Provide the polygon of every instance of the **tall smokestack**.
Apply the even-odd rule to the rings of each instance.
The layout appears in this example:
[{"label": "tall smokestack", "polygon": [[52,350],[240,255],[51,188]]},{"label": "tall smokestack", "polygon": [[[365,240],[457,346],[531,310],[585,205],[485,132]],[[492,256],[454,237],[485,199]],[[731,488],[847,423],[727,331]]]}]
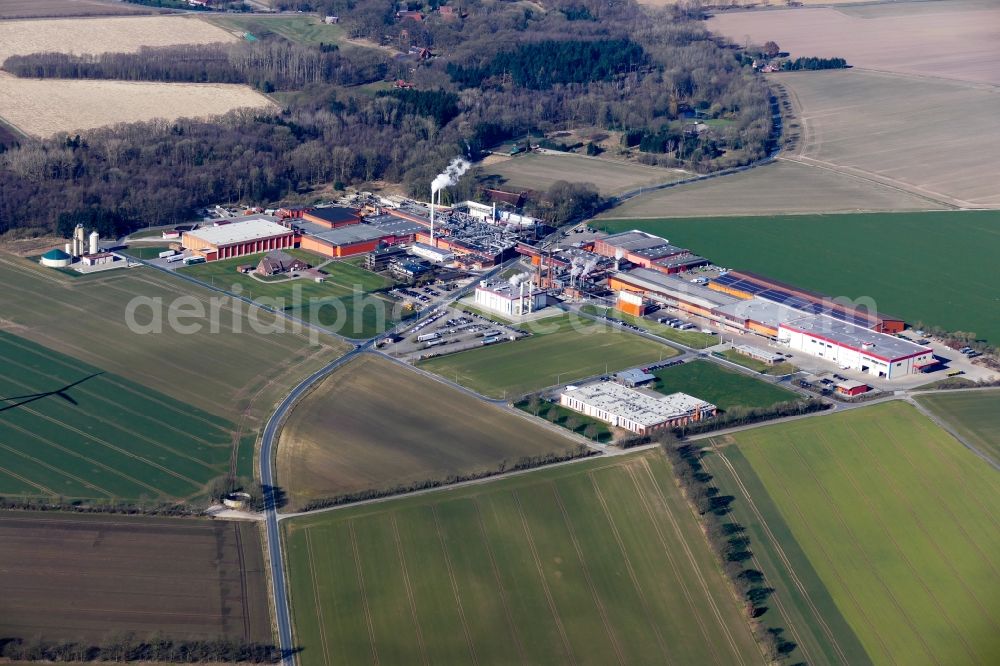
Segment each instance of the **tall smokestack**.
[{"label": "tall smokestack", "polygon": [[430,212],[430,245],[435,247],[434,236],[434,215],[435,211],[434,202],[434,198],[436,190],[432,187],[431,191]]}]

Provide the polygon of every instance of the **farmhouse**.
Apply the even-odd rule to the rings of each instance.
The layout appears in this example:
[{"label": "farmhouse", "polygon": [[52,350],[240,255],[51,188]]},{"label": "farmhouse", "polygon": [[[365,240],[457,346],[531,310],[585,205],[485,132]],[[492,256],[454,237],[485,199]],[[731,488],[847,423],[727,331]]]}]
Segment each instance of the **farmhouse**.
[{"label": "farmhouse", "polygon": [[641,435],[667,428],[675,427],[714,416],[717,410],[716,406],[684,393],[656,396],[609,381],[603,381],[579,387],[569,387],[560,395],[560,405]]},{"label": "farmhouse", "polygon": [[273,251],[264,256],[260,261],[256,269],[256,273],[265,276],[271,276],[284,273],[296,271],[301,271],[309,268],[308,264],[300,259],[294,258],[282,251]]},{"label": "farmhouse", "polygon": [[780,325],[778,341],[797,351],[830,361],[843,367],[861,371],[877,377],[892,379],[923,371],[936,363],[932,349],[893,336],[881,333],[824,315],[811,315]]},{"label": "farmhouse", "polygon": [[183,233],[182,245],[209,261],[237,257],[260,252],[294,247],[296,240],[295,231],[277,222],[261,217],[224,225],[201,228]]}]

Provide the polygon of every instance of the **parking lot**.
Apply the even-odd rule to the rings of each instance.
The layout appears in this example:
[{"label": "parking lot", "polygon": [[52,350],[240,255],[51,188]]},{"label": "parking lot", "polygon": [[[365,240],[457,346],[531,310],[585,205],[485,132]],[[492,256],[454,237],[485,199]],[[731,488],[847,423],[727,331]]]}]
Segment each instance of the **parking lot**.
[{"label": "parking lot", "polygon": [[435,356],[493,344],[503,344],[528,335],[528,333],[518,328],[500,323],[477,314],[449,307],[438,309],[416,326],[401,333],[400,339],[395,342],[389,351],[394,355],[411,362]]}]

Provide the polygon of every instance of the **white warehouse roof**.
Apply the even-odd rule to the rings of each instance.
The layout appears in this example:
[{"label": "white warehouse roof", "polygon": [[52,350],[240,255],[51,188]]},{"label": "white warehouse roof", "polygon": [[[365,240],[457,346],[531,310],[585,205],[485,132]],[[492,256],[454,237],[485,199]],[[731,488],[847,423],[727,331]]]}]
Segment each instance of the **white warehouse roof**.
[{"label": "white warehouse roof", "polygon": [[650,429],[666,421],[679,418],[699,410],[714,408],[711,404],[684,393],[677,393],[655,397],[647,393],[628,388],[614,382],[606,381],[567,389],[563,394],[596,408],[637,423]]},{"label": "white warehouse roof", "polygon": [[256,218],[238,222],[210,227],[205,227],[185,233],[217,246],[225,246],[233,244],[254,241],[292,233],[292,230],[282,225],[264,218]]},{"label": "white warehouse roof", "polygon": [[895,360],[932,352],[931,349],[891,335],[880,333],[824,315],[812,315],[781,324],[781,327],[834,343],[853,350],[863,352],[868,355],[888,361]]}]

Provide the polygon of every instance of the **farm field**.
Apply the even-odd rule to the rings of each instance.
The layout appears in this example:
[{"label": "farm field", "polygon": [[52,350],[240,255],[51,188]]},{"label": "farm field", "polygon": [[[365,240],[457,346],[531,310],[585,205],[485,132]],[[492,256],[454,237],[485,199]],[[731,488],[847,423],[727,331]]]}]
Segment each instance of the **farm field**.
[{"label": "farm field", "polygon": [[739,406],[750,408],[766,408],[778,403],[799,400],[799,395],[791,391],[723,367],[710,361],[697,360],[660,369],[653,372],[656,377],[655,390],[667,394],[683,392],[714,404],[723,411]]},{"label": "farm field", "polygon": [[[800,620],[792,626],[793,640],[801,639],[810,663],[941,664],[995,663],[1000,655],[997,628],[999,610],[993,592],[1000,559],[1000,531],[998,527],[1000,479],[995,471],[906,403],[892,402],[827,416],[749,430],[712,440],[720,449],[709,460],[712,474],[728,468],[718,479],[722,491],[740,495],[735,505],[752,501],[758,513],[750,522],[753,551],[774,569],[785,568],[771,582],[798,581],[793,594],[776,593],[788,614]],[[744,485],[728,485],[734,473]]]},{"label": "farm field", "polygon": [[760,664],[764,660],[687,504],[678,491],[662,453],[651,452],[591,460],[453,490],[284,521],[296,642],[304,648],[299,656],[304,666],[341,662],[393,664],[431,663],[644,664]]},{"label": "farm field", "polygon": [[175,501],[204,495],[211,481],[233,470],[252,476],[253,438],[233,442],[234,424],[156,392],[0,330],[0,358],[5,359],[0,371],[0,495],[113,501]]},{"label": "farm field", "polygon": [[244,85],[142,82],[99,80],[24,79],[0,73],[0,117],[24,133],[43,138],[59,132],[80,132],[114,124],[150,121],[157,119],[174,120],[185,117],[205,118],[220,115],[242,108],[277,109],[267,97]]},{"label": "farm field", "polygon": [[[235,271],[237,266],[247,264],[256,266],[265,253],[251,255],[179,268],[178,272],[232,292],[238,288],[240,294],[266,306],[284,310],[309,322],[313,322],[328,328],[332,332],[351,338],[368,338],[383,332],[401,319],[403,315],[401,305],[393,298],[372,292],[395,285],[392,280],[344,261],[328,262],[320,269],[328,275],[326,282],[317,283],[310,279],[287,280],[279,276],[258,279]],[[285,252],[316,267],[327,262],[326,258],[304,251],[292,249]]]},{"label": "farm field", "polygon": [[420,362],[418,366],[452,380],[489,397],[510,398],[550,386],[666,359],[676,355],[675,349],[617,329],[572,315],[562,315],[534,322],[526,327],[534,332],[533,336],[508,344],[496,345],[440,356]]},{"label": "farm field", "polygon": [[818,167],[784,160],[780,160],[743,172],[691,183],[638,196],[602,213],[598,218],[639,219],[669,215],[679,217],[738,215],[770,215],[774,214],[909,210],[944,208],[942,204],[881,184]]},{"label": "farm field", "polygon": [[[993,86],[979,86],[943,79],[918,78],[858,70],[791,72],[773,78],[789,91],[802,132],[794,155],[787,157],[880,181],[952,205],[964,207],[999,207],[1000,196],[995,187],[1000,171],[995,155],[1000,151],[1000,136],[995,131],[995,119],[1000,113],[1000,99]],[[956,108],[963,109],[961,123],[943,123],[939,120]]]},{"label": "farm field", "polygon": [[1000,463],[1000,389],[985,391],[946,393],[918,396],[916,401],[944,421],[975,447],[992,458],[995,462]]},{"label": "farm field", "polygon": [[209,640],[223,637],[250,642],[273,644],[262,548],[256,524],[192,519],[28,512],[0,512],[0,583],[5,591],[0,597],[0,636],[99,643],[114,632],[133,632],[138,639],[158,634],[174,640]]},{"label": "farm field", "polygon": [[[871,297],[885,313],[954,330],[971,331],[994,342],[1000,341],[1000,309],[996,304],[994,259],[1000,251],[1000,213],[989,211],[944,211],[940,212],[789,216],[743,218],[626,220],[603,223],[611,232],[638,228],[660,235],[707,257],[719,265],[750,271],[831,296]],[[921,270],[914,261],[933,262],[935,270]],[[962,257],[960,264],[938,263],[946,257]],[[883,247],[898,246],[898,252],[884,252]]]},{"label": "farm field", "polygon": [[904,2],[850,7],[738,12],[719,12],[708,21],[707,28],[741,44],[749,37],[751,43],[762,44],[771,39],[792,56],[843,57],[854,67],[913,75],[947,78],[979,83],[1000,84],[1000,52],[996,47],[996,26],[1000,24],[1000,6],[980,0],[950,0],[946,2]]},{"label": "farm field", "polygon": [[410,369],[374,355],[362,355],[333,373],[295,407],[280,435],[277,464],[279,483],[288,493],[294,508],[315,500],[370,489],[385,489],[426,480],[444,480],[447,476],[497,468],[504,460],[513,465],[520,457],[569,452],[579,447],[577,442],[501,408],[488,404]]},{"label": "farm field", "polygon": [[557,181],[563,181],[594,184],[602,195],[607,196],[618,194],[636,188],[681,179],[691,175],[683,171],[571,154],[548,153],[524,155],[493,163],[483,169],[484,174],[499,175],[505,179],[503,187],[509,190],[531,190],[544,191]]},{"label": "farm field", "polygon": [[5,0],[0,6],[0,20],[5,19],[97,16],[116,15],[151,14],[159,12],[155,8],[129,4],[112,0]]},{"label": "farm field", "polygon": [[[166,395],[236,424],[236,437],[251,433],[271,411],[271,407],[302,379],[346,350],[348,346],[327,335],[311,340],[312,332],[295,332],[286,321],[285,333],[275,334],[268,325],[281,323],[261,312],[252,323],[247,305],[153,269],[142,267],[74,279],[12,255],[0,254],[0,280],[5,286],[0,325],[2,329]],[[199,330],[186,333],[169,325],[167,308],[180,297],[186,308],[202,308],[207,316],[199,320],[181,319],[183,325],[202,323]],[[140,299],[134,313],[135,324],[152,325],[154,306],[162,304],[162,332],[136,333],[129,328],[126,313],[132,299]],[[218,331],[213,333],[209,319],[212,303],[219,304]]]},{"label": "farm field", "polygon": [[259,38],[266,33],[274,33],[292,42],[304,44],[339,44],[344,40],[345,30],[339,25],[327,25],[315,16],[282,16],[278,17],[225,15],[213,15],[204,19],[212,24],[233,32],[239,37],[246,31]]}]

